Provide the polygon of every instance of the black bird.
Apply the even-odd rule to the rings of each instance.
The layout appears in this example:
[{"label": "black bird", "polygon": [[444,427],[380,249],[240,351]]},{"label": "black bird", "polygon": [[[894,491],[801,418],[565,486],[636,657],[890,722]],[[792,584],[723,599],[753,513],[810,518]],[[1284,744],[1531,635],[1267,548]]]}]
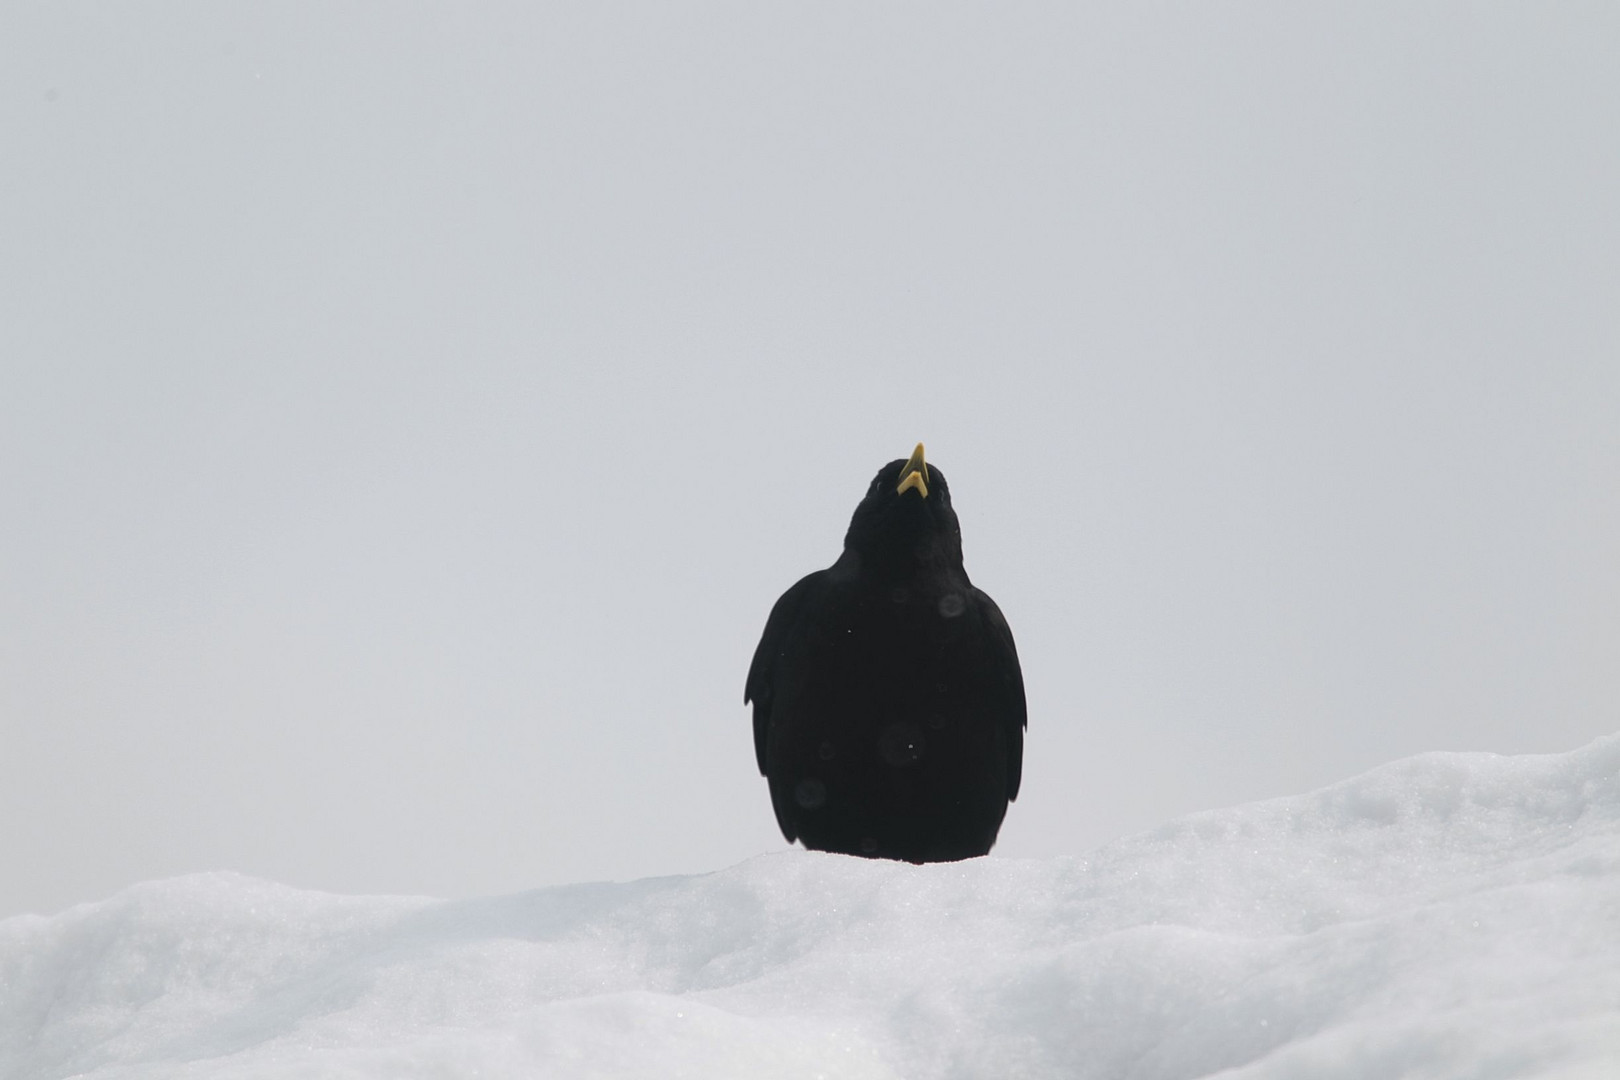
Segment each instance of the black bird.
[{"label": "black bird", "polygon": [[803,578],[777,600],[746,677],[745,704],[752,701],[756,755],[784,837],[813,849],[920,862],[956,860],[986,854],[994,843],[1008,804],[1019,793],[1026,708],[1021,671],[1010,628],[992,598],[972,585],[964,569],[959,525],[943,473],[925,463],[922,443],[909,458],[883,466],[855,511],[838,561]]}]

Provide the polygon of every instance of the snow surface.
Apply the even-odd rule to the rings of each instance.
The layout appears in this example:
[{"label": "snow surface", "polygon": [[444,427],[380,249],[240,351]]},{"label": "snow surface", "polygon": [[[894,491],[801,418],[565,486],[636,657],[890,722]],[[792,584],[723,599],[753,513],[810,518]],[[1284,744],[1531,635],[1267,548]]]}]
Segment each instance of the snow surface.
[{"label": "snow surface", "polygon": [[1042,1077],[1167,1078],[1620,1077],[1620,734],[1560,756],[1432,754],[1401,761],[1314,793],[1194,815],[1079,857],[1036,861],[991,859],[920,867],[798,852],[763,856],[711,874],[563,887],[470,901],[330,896],[223,873],[152,882],[54,916],[0,921],[0,1077],[306,1077]]}]

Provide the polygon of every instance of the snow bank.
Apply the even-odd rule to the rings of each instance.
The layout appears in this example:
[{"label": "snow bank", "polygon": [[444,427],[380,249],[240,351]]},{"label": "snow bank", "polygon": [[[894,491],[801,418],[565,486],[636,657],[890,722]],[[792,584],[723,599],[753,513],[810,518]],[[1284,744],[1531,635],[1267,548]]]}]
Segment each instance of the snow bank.
[{"label": "snow bank", "polygon": [[148,883],[56,916],[0,921],[0,1077],[312,1077],[1042,1077],[1159,1078],[1620,1077],[1620,735],[1568,754],[1528,757],[1436,753],[1396,763],[1315,793],[1191,816],[1079,858],[908,866],[805,853],[766,856],[708,875],[565,887],[472,901],[335,897],[221,873]]}]

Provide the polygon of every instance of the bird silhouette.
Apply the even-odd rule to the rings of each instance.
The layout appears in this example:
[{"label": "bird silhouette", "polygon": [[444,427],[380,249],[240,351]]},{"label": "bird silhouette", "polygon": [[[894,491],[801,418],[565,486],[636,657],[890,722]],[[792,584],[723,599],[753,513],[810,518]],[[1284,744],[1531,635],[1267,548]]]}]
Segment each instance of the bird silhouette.
[{"label": "bird silhouette", "polygon": [[1026,708],[1021,670],[1010,628],[994,600],[971,584],[963,565],[960,529],[944,474],[926,462],[920,442],[909,459],[892,461],[879,471],[853,515],[840,557],[829,568],[809,574],[784,593],[771,612],[748,673],[744,702],[752,702],[756,754],[783,836],[812,849],[917,862],[956,860],[988,853],[1020,785]]}]

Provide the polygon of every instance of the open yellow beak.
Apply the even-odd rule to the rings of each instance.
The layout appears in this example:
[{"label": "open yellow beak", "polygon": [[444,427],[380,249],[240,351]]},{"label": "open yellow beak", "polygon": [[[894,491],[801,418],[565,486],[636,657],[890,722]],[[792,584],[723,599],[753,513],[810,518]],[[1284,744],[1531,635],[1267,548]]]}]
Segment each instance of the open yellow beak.
[{"label": "open yellow beak", "polygon": [[919,442],[910,457],[901,469],[899,483],[896,490],[897,495],[903,495],[908,489],[916,488],[924,499],[928,498],[927,473],[923,444]]}]

